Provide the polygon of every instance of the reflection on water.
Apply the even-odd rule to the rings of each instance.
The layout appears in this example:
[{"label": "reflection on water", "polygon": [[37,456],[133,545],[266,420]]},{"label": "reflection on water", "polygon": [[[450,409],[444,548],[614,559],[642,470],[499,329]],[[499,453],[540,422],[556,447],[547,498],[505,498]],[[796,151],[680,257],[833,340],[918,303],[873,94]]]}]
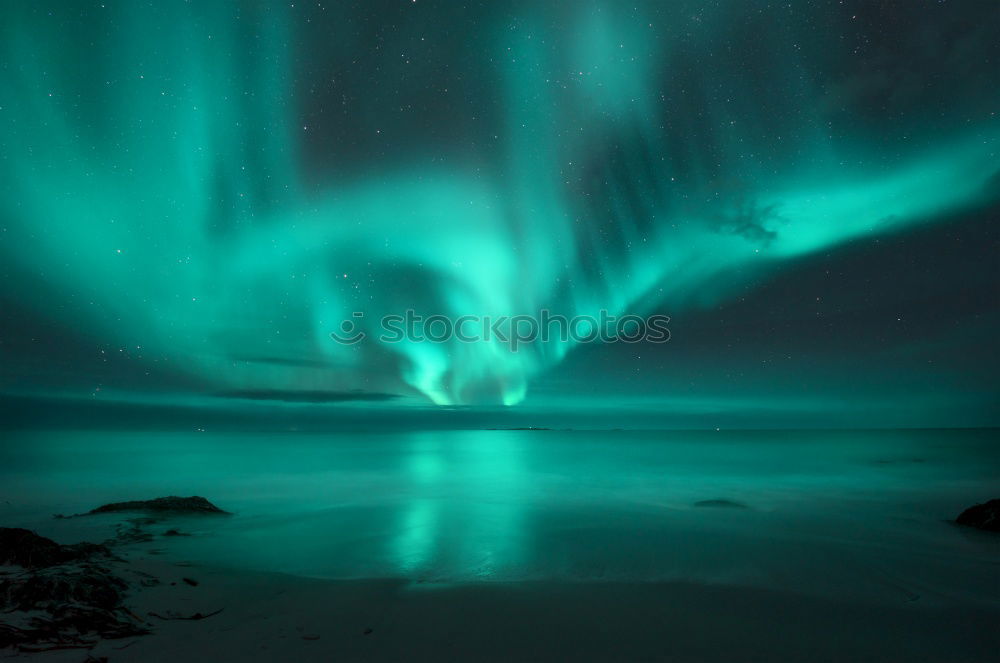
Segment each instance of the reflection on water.
[{"label": "reflection on water", "polygon": [[[761,432],[437,431],[405,434],[313,434],[21,433],[0,447],[0,482],[6,523],[30,526],[57,537],[93,536],[93,520],[52,520],[48,514],[81,512],[103,502],[172,494],[200,494],[237,513],[231,518],[185,521],[179,524],[198,536],[156,542],[195,561],[327,577],[404,577],[419,581],[551,579],[686,579],[906,596],[915,591],[996,599],[1000,542],[946,523],[965,505],[995,496],[1000,460],[995,431]],[[748,504],[748,509],[696,508],[700,500],[730,500]]]},{"label": "reflection on water", "polygon": [[[523,498],[527,471],[523,461],[525,439],[523,435],[484,434],[477,431],[459,431],[447,434],[445,442],[439,432],[423,432],[411,435],[412,443],[405,452],[407,456],[405,478],[414,493],[413,498],[400,504],[400,521],[392,553],[399,573],[407,577],[423,577],[444,561],[450,567],[465,569],[469,575],[488,578],[498,574],[499,567],[514,568],[521,565],[525,523]],[[452,545],[445,547],[440,545],[447,539]]]}]

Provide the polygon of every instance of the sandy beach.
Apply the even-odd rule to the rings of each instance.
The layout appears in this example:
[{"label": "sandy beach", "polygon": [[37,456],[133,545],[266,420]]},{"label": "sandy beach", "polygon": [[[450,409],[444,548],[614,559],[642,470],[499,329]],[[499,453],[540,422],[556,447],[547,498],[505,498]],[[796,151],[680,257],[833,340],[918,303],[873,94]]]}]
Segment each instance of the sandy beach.
[{"label": "sandy beach", "polygon": [[[245,661],[556,661],[992,661],[1000,645],[1000,604],[957,604],[942,597],[923,596],[916,600],[874,601],[832,600],[789,592],[696,583],[549,582],[415,583],[400,579],[330,581],[270,573],[241,572],[198,565],[196,561],[172,559],[170,554],[149,555],[138,545],[127,552],[128,568],[158,577],[160,585],[136,589],[126,603],[154,629],[152,635],[102,642],[90,650],[66,650],[30,655],[30,660],[55,661],[97,660],[155,662],[240,660]],[[207,619],[165,621],[151,615],[211,614]],[[4,652],[16,660],[29,655]]]}]

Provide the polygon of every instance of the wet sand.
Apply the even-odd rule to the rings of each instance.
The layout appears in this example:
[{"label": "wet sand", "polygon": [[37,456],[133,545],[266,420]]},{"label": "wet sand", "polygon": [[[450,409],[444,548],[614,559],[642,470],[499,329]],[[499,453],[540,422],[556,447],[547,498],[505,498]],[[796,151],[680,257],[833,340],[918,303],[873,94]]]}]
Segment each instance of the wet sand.
[{"label": "wet sand", "polygon": [[[127,561],[112,565],[121,571],[150,573],[161,581],[154,587],[134,586],[125,604],[154,629],[152,635],[101,642],[91,650],[68,650],[29,655],[33,661],[82,661],[88,655],[113,661],[159,662],[242,661],[761,661],[992,661],[1000,647],[1000,604],[959,602],[936,596],[882,600],[833,599],[786,591],[684,582],[544,582],[416,583],[402,579],[328,580],[203,566],[192,560],[173,559],[169,552],[149,555],[149,543],[118,548]],[[202,620],[163,620],[155,616],[207,614],[219,612]]]}]

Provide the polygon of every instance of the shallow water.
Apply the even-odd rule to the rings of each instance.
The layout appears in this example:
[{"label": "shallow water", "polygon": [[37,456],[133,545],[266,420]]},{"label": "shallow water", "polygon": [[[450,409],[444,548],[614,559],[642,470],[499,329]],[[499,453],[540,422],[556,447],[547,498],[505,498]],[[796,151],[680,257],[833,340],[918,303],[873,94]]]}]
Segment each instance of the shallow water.
[{"label": "shallow water", "polygon": [[[266,434],[47,432],[9,434],[0,448],[0,499],[4,524],[27,526],[64,541],[94,536],[96,527],[112,531],[116,516],[54,520],[51,513],[79,513],[106,502],[174,494],[205,496],[235,516],[179,519],[171,524],[196,536],[164,538],[146,546],[201,563],[331,578],[404,577],[415,581],[454,582],[473,580],[688,580],[790,589],[807,593],[866,596],[892,600],[1000,601],[1000,537],[953,525],[949,521],[970,504],[1000,495],[1000,440],[996,431],[837,431],[649,432],[627,431],[441,431],[410,433]],[[745,506],[694,506],[705,500],[725,500]]]}]

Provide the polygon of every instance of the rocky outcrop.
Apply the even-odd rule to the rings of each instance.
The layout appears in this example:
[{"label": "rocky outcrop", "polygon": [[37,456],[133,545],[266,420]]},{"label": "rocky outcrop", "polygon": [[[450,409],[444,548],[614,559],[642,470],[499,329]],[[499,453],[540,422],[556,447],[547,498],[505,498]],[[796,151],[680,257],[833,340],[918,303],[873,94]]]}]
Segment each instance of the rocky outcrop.
[{"label": "rocky outcrop", "polygon": [[25,652],[93,646],[97,638],[117,638],[144,634],[148,632],[122,603],[129,585],[106,566],[113,558],[108,548],[102,545],[86,543],[63,545],[29,530],[18,528],[0,528],[0,563],[21,569],[0,576],[0,609],[5,615],[0,628],[0,648],[15,647]]},{"label": "rocky outcrop", "polygon": [[148,500],[140,500],[114,503],[103,505],[92,510],[88,514],[95,514],[123,512],[140,512],[186,514],[224,514],[228,513],[213,504],[203,497],[196,496],[188,497],[169,496]]},{"label": "rocky outcrop", "polygon": [[957,517],[955,522],[959,524],[993,532],[1000,532],[1000,499],[993,499],[982,504],[978,504],[969,508],[964,511]]},{"label": "rocky outcrop", "polygon": [[50,539],[41,536],[29,530],[20,528],[0,528],[0,564],[18,566],[26,568],[41,568],[89,559],[95,555],[110,556],[110,550],[102,544],[81,543],[72,545],[61,545]]}]

